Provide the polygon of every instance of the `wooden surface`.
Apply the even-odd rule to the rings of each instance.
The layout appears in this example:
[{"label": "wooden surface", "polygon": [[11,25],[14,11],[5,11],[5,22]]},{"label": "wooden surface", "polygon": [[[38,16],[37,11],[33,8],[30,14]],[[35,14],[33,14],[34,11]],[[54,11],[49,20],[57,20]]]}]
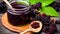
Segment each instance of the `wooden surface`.
[{"label": "wooden surface", "polygon": [[2,23],[2,25],[3,25],[7,28],[12,31],[19,32],[21,32],[27,30],[29,28],[29,24],[25,26],[21,26],[17,27],[18,26],[11,26],[13,25],[9,24],[7,14],[6,12],[2,17],[2,21],[1,19]]},{"label": "wooden surface", "polygon": [[[4,28],[1,23],[4,22],[1,20],[1,19],[3,15],[4,14],[0,14],[0,34],[17,34],[19,33],[12,32],[9,30]],[[54,34],[60,34],[60,27],[59,29],[60,25],[60,24],[56,24],[58,31],[58,32]],[[41,34],[45,34],[44,31],[43,33],[39,33]],[[60,19],[59,17],[58,19]],[[2,21],[2,22],[1,22],[1,21]]]},{"label": "wooden surface", "polygon": [[[5,13],[2,17],[1,22],[2,20],[2,25],[9,29],[9,30],[17,32],[20,34],[22,32],[28,29],[29,29],[30,24],[29,24],[22,26],[14,26],[9,23],[7,13]],[[39,30],[43,29],[42,28],[42,23],[40,23],[40,27],[41,26]],[[27,33],[32,34],[32,32],[28,32],[25,34],[29,34]]]}]

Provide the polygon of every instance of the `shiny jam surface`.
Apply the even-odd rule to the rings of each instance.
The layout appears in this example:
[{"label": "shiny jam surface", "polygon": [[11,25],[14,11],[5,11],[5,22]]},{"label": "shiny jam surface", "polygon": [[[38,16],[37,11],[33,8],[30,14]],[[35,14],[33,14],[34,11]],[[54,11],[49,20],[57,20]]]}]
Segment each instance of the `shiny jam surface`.
[{"label": "shiny jam surface", "polygon": [[35,29],[40,27],[39,24],[40,23],[34,22],[35,23],[31,24],[32,28],[34,28]]}]

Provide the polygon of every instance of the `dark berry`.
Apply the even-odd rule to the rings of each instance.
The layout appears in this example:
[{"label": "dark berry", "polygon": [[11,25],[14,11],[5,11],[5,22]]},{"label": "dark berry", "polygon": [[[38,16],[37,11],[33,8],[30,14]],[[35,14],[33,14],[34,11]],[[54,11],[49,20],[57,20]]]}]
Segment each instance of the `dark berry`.
[{"label": "dark berry", "polygon": [[49,31],[49,27],[47,26],[46,25],[43,29],[44,32],[48,32]]},{"label": "dark berry", "polygon": [[44,17],[47,15],[44,13],[41,15]]},{"label": "dark berry", "polygon": [[32,5],[32,8],[36,9],[40,10],[38,9],[42,7],[40,2],[39,2],[34,5]]}]

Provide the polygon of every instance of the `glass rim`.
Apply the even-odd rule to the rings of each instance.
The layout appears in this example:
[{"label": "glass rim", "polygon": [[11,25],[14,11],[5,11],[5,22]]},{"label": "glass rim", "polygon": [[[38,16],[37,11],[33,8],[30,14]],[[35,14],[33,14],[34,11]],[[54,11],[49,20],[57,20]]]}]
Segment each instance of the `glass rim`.
[{"label": "glass rim", "polygon": [[[10,9],[8,9],[7,12],[11,13],[9,14],[17,15],[21,15],[22,12],[23,14],[23,9],[22,11],[18,11],[14,12]],[[27,11],[31,8],[29,6],[25,11],[24,9],[24,14],[27,14],[31,11]],[[9,11],[10,10],[12,11]]]},{"label": "glass rim", "polygon": [[[17,1],[12,1],[12,2],[10,2],[10,4]],[[30,6],[27,4],[27,6]],[[22,1],[19,1],[22,2]],[[27,3],[29,3],[27,2]],[[26,5],[24,4],[24,5]]]}]

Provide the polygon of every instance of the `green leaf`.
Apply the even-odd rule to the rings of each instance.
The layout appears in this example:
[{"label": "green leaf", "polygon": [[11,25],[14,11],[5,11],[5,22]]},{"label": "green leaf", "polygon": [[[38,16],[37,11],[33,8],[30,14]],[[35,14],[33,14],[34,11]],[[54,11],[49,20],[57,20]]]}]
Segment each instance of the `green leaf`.
[{"label": "green leaf", "polygon": [[44,7],[52,3],[53,2],[55,1],[53,0],[40,0],[41,4],[42,2],[42,7]]},{"label": "green leaf", "polygon": [[40,1],[38,0],[29,0],[29,1],[31,4],[32,5],[37,3],[38,2]]},{"label": "green leaf", "polygon": [[41,13],[46,13],[46,15],[55,16],[59,16],[59,15],[54,8],[50,7],[44,7],[41,9]]}]

